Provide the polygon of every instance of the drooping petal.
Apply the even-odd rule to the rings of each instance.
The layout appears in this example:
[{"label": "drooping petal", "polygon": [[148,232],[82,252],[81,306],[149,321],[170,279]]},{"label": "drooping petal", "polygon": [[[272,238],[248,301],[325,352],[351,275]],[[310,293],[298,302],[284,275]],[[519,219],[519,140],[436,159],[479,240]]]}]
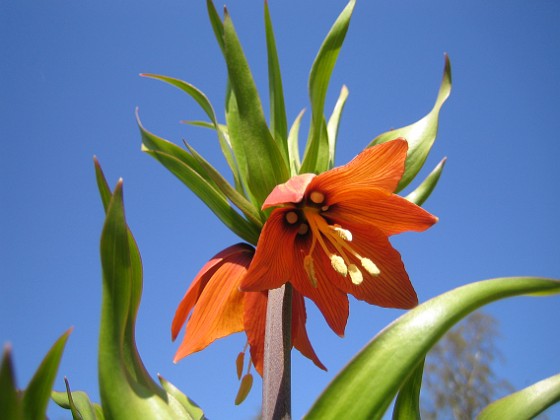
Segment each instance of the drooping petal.
[{"label": "drooping petal", "polygon": [[297,235],[297,228],[287,223],[285,219],[285,215],[290,209],[279,208],[273,211],[264,226],[259,239],[254,257],[247,275],[241,280],[241,290],[246,291],[259,291],[278,288],[290,280],[290,275],[296,264],[295,259],[299,251],[295,245],[295,238]]},{"label": "drooping petal", "polygon": [[262,209],[264,209],[283,204],[290,203],[299,203],[303,197],[307,187],[311,181],[316,175],[307,173],[298,175],[291,178],[286,182],[275,187],[263,203]]},{"label": "drooping petal", "polygon": [[331,205],[326,217],[342,220],[351,220],[354,225],[373,225],[380,229],[387,236],[408,231],[423,231],[430,227],[439,219],[422,208],[400,196],[377,189],[359,188],[349,188],[331,194],[329,202]]},{"label": "drooping petal", "polygon": [[391,192],[395,190],[404,172],[408,143],[403,139],[396,139],[365,149],[347,164],[333,169],[318,175],[310,181],[307,191],[318,190],[329,196],[331,192],[341,191],[352,186],[382,189]]},{"label": "drooping petal", "polygon": [[219,267],[223,260],[247,248],[246,244],[236,244],[225,249],[217,254],[203,266],[194,279],[181,301],[176,311],[172,324],[172,340],[175,340],[191,311],[195,305],[208,282]]},{"label": "drooping petal", "polygon": [[[245,274],[250,263],[253,252],[252,247],[244,244],[240,244],[223,251],[226,255],[218,264],[212,264],[213,270],[206,273],[211,273],[211,277],[207,282],[199,296],[191,316],[187,323],[185,336],[174,358],[175,362],[191,353],[201,350],[217,339],[243,330],[243,293],[239,291],[239,284],[241,279]],[[181,314],[185,311],[180,305]],[[235,248],[235,252],[228,252]]]},{"label": "drooping petal", "polygon": [[246,292],[244,306],[244,327],[250,347],[251,360],[258,373],[263,377],[264,357],[264,347],[265,335],[267,302],[268,302],[267,292]]},{"label": "drooping petal", "polygon": [[303,355],[311,360],[320,368],[326,371],[326,368],[319,359],[314,350],[307,334],[306,325],[306,318],[307,320],[304,297],[295,290],[292,290],[292,342],[294,347],[300,351]]}]

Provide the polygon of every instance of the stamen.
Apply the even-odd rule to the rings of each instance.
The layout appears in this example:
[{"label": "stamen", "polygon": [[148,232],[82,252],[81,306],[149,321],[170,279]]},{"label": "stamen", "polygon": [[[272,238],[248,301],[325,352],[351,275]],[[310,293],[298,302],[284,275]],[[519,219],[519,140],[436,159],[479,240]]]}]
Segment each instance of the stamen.
[{"label": "stamen", "polygon": [[363,276],[361,272],[357,267],[355,264],[350,264],[348,267],[348,272],[352,281],[355,285],[360,285],[363,281]]},{"label": "stamen", "polygon": [[377,276],[380,274],[380,270],[374,262],[367,258],[361,258],[361,260],[360,261],[363,267],[369,274],[373,276]]},{"label": "stamen", "polygon": [[331,207],[327,205],[323,206],[321,208],[322,213],[323,212],[325,212]]},{"label": "stamen", "polygon": [[290,211],[285,214],[285,218],[288,223],[293,225],[294,224],[298,221],[299,218],[296,212]]},{"label": "stamen", "polygon": [[317,191],[313,191],[309,196],[311,201],[316,204],[321,204],[324,202],[325,198],[324,194],[321,192]]},{"label": "stamen", "polygon": [[343,258],[339,255],[332,254],[330,257],[331,265],[335,271],[342,275],[342,276],[346,277],[346,276],[348,272],[348,268]]},{"label": "stamen", "polygon": [[308,233],[309,229],[309,228],[308,224],[304,223],[301,223],[298,229],[298,234],[300,235],[304,235]]},{"label": "stamen", "polygon": [[351,242],[352,240],[352,234],[349,230],[341,228],[340,226],[334,226],[332,227],[331,227],[336,233],[339,237],[348,242]]},{"label": "stamen", "polygon": [[315,273],[313,261],[312,257],[310,255],[306,255],[304,259],[304,268],[313,286],[313,287],[317,287],[317,279],[315,275]]}]

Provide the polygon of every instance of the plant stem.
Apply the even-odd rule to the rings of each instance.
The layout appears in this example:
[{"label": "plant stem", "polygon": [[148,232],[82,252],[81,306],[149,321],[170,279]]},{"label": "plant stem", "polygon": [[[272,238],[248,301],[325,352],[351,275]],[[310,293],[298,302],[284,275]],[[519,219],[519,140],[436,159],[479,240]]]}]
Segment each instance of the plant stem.
[{"label": "plant stem", "polygon": [[266,320],[264,358],[263,397],[262,420],[291,420],[291,329],[292,307],[292,286],[288,283],[280,288],[268,291],[268,300]]}]

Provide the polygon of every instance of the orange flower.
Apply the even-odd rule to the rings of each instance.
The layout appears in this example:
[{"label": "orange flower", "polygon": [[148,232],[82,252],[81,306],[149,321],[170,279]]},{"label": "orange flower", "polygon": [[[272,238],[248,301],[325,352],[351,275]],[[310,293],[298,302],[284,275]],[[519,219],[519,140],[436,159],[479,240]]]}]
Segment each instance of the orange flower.
[{"label": "orange flower", "polygon": [[408,146],[406,140],[398,139],[368,148],[347,164],[318,175],[310,174],[299,175],[276,187],[264,202],[263,209],[277,206],[263,227],[252,262],[241,283],[242,290],[251,291],[274,289],[289,281],[296,290],[316,303],[330,326],[339,336],[343,335],[348,316],[348,293],[371,304],[385,307],[410,308],[417,304],[417,297],[406,272],[399,253],[391,245],[388,236],[406,231],[423,231],[435,223],[438,219],[420,207],[397,195],[393,194],[403,173]]},{"label": "orange flower", "polygon": [[[245,331],[247,335],[252,364],[261,376],[263,370],[265,323],[267,299],[267,292],[241,292],[239,286],[248,269],[254,254],[254,247],[241,243],[225,249],[213,257],[198,273],[179,305],[172,323],[172,337],[174,341],[186,321],[186,331],[183,341],[174,358],[175,362],[193,353],[201,350],[217,339],[238,332]],[[292,310],[292,345],[321,368],[325,369],[313,350],[306,331],[306,314],[303,297],[294,290]]]}]

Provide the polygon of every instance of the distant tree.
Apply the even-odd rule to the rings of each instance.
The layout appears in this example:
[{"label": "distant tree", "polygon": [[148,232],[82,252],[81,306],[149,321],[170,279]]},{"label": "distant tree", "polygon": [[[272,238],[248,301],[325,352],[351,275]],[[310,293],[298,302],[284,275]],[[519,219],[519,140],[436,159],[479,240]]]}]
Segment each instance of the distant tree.
[{"label": "distant tree", "polygon": [[437,344],[428,355],[425,366],[422,394],[422,419],[427,420],[446,419],[465,420],[472,420],[489,403],[512,391],[512,386],[508,381],[497,378],[493,370],[493,363],[502,356],[496,346],[495,340],[498,335],[497,321],[492,316],[479,312],[475,312],[460,323],[446,334]]}]

